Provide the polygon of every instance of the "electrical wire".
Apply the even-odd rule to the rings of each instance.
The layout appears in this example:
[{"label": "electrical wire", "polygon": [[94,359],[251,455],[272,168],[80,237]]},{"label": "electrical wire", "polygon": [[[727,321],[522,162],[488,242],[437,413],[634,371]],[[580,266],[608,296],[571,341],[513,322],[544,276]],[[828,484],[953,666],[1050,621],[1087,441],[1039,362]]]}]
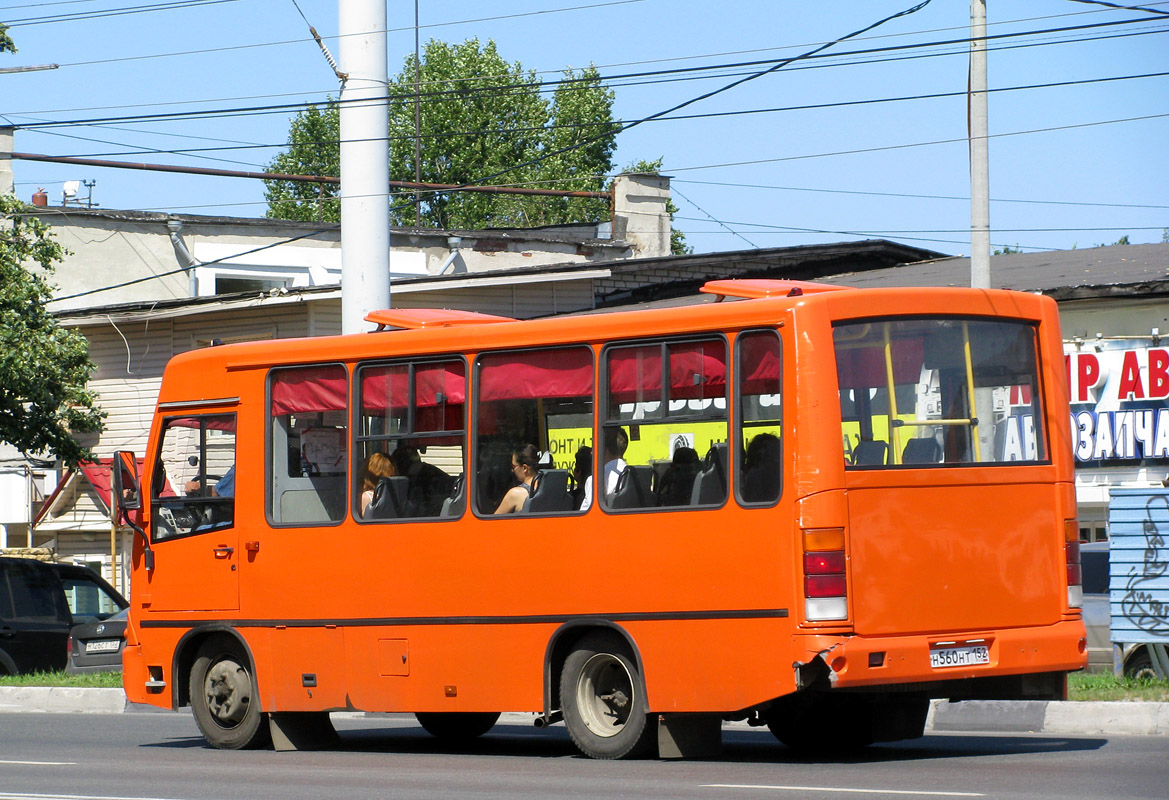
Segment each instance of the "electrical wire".
[{"label": "electrical wire", "polygon": [[1108,2],[1104,2],[1101,0],[1071,0],[1074,2],[1108,7],[1114,9],[1134,11],[1141,11],[1153,14],[1164,15],[1169,16],[1169,12],[1164,11],[1142,6],[1125,5]]},{"label": "electrical wire", "polygon": [[[607,85],[625,86],[644,85],[636,79],[676,75],[681,76],[703,71],[723,70],[781,63],[773,59],[600,76],[596,79],[569,78],[525,84],[499,84],[482,86],[467,90],[440,90],[421,93],[421,98],[429,100],[455,96],[461,103],[468,95],[496,93],[519,88],[548,90],[573,84],[602,82]],[[284,113],[303,110],[313,105],[338,104],[342,101],[315,99],[297,103],[261,105],[221,109],[201,109],[196,111],[43,121],[22,126],[28,128],[62,125],[86,125],[110,122],[131,123],[248,115],[258,112]],[[849,51],[825,55],[817,54],[805,56],[803,60],[832,59],[927,47],[950,46],[967,47],[971,41],[967,38]],[[1126,20],[1083,26],[1020,32],[1000,35],[1011,38],[1082,30],[1087,27],[1111,26],[1146,21],[1142,20]],[[800,70],[884,63],[895,59],[873,59],[842,64],[819,63],[795,65],[792,70]],[[222,98],[218,100],[190,101],[132,106],[114,106],[75,110],[95,110],[189,104],[204,102],[218,102],[237,98]],[[991,50],[1001,50],[1082,41],[1092,41],[1096,39],[1001,45]],[[12,118],[23,116],[62,113],[65,109],[8,112],[5,116]],[[914,58],[964,55],[964,50],[902,57]],[[250,99],[310,94],[297,92],[278,95],[263,95],[239,98]],[[1124,35],[1145,35],[1164,32],[1169,29],[1158,28]],[[412,92],[391,99],[396,101],[413,102],[414,96]],[[700,76],[706,80],[727,76]],[[351,102],[370,103],[369,99]],[[446,83],[436,80],[430,84]]]},{"label": "electrical wire", "polygon": [[[330,226],[244,251],[208,261],[201,261],[195,266],[200,267],[213,265],[231,259],[235,259],[308,238],[335,231],[339,229],[339,224]],[[118,284],[101,287],[61,297],[54,297],[50,302],[65,301],[125,287],[185,272],[192,267],[181,268],[123,282]]]},{"label": "electrical wire", "polygon": [[[961,91],[908,95],[790,106],[772,107],[658,117],[653,122],[666,122],[797,111],[818,110],[899,102],[966,97],[966,90]],[[177,155],[195,155],[212,152],[284,148],[288,143],[264,144],[249,143],[198,148],[147,149],[75,154],[68,157],[87,158],[123,156],[147,153]],[[422,138],[428,141],[502,133],[524,133],[544,130],[594,128],[607,124],[617,128],[625,123],[619,119],[608,123],[568,123],[510,128],[504,130],[490,129],[423,134]],[[1056,88],[1150,78],[1169,77],[1169,71],[1022,85],[989,89],[987,93],[998,93]],[[320,140],[296,143],[298,147],[337,146],[343,140]],[[414,133],[377,138],[381,141],[414,140]],[[48,133],[46,125],[19,126],[35,132]],[[344,142],[371,141],[367,139],[351,139]]]},{"label": "electrical wire", "polygon": [[[886,151],[968,142],[967,137],[908,143],[801,155],[684,167],[669,166],[664,170],[670,173],[739,166],[751,166],[760,164]],[[987,138],[991,139],[1075,129],[1147,120],[1167,118],[1169,113],[1157,114],[1098,121],[991,134]]]},{"label": "electrical wire", "polygon": [[[671,186],[671,194],[676,195],[699,211],[706,215],[709,220],[714,222],[723,228],[728,232],[747,243],[751,248],[758,248],[758,245],[748,239],[742,234],[731,229],[727,224],[716,218],[703,208],[699,206],[691,199],[676,189],[676,187]],[[671,214],[671,220],[675,218],[681,218]]]},{"label": "electrical wire", "polygon": [[[970,202],[970,196],[958,196],[833,189],[728,182],[675,179],[671,183],[671,190],[675,192],[677,183],[734,188],[741,188],[866,196]],[[1062,205],[1084,207],[1126,208],[1150,210],[1155,209],[1169,209],[1169,205],[1044,200],[1033,200],[998,198],[991,198],[991,202],[1042,205]]]},{"label": "electrical wire", "polygon": [[63,22],[84,21],[109,17],[122,16],[159,11],[175,10],[238,2],[241,0],[173,0],[172,2],[154,3],[149,5],[117,8],[98,11],[73,13],[41,17],[31,17],[4,22],[7,27],[12,28]]}]

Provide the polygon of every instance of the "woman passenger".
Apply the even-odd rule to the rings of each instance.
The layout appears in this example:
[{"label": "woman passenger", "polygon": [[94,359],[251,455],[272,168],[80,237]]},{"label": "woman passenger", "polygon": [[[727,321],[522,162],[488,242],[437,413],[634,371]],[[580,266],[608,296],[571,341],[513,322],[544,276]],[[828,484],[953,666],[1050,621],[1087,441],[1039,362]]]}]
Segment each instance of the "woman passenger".
[{"label": "woman passenger", "polygon": [[393,477],[398,474],[393,462],[385,453],[379,451],[371,454],[367,460],[364,470],[360,503],[360,509],[362,516],[373,499],[376,487],[382,478]]},{"label": "woman passenger", "polygon": [[512,475],[519,483],[508,490],[494,514],[514,513],[522,509],[524,503],[533,491],[533,481],[538,473],[538,466],[539,455],[535,445],[525,444],[516,449],[512,455]]}]

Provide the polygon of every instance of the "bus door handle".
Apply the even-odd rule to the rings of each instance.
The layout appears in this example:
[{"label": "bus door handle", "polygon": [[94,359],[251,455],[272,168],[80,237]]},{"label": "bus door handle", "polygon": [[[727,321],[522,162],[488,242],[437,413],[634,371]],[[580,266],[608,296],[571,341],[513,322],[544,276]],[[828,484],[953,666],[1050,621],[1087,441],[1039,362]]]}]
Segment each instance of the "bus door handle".
[{"label": "bus door handle", "polygon": [[221,545],[212,549],[214,554],[217,559],[221,559],[230,557],[234,551],[233,547]]}]

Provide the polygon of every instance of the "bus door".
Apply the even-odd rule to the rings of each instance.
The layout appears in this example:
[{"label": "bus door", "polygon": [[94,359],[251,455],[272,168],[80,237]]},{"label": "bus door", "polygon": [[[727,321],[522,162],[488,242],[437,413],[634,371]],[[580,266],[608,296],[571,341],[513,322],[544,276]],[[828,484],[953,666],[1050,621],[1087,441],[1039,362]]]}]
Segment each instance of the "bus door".
[{"label": "bus door", "polygon": [[149,609],[155,611],[187,610],[194,611],[233,610],[239,607],[238,568],[242,558],[235,521],[236,416],[228,413],[194,413],[166,418],[153,466],[151,494],[150,534],[155,555],[155,569],[150,572]]}]

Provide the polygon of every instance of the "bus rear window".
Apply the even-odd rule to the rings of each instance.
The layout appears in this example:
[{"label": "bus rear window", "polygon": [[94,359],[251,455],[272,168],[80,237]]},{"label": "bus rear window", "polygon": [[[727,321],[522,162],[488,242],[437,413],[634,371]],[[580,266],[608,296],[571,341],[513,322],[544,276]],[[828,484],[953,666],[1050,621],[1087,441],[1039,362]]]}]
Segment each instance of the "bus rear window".
[{"label": "bus rear window", "polygon": [[1032,323],[947,318],[878,320],[836,325],[834,332],[845,463],[849,469],[1043,461],[1047,460],[1038,372],[1036,328]]}]

